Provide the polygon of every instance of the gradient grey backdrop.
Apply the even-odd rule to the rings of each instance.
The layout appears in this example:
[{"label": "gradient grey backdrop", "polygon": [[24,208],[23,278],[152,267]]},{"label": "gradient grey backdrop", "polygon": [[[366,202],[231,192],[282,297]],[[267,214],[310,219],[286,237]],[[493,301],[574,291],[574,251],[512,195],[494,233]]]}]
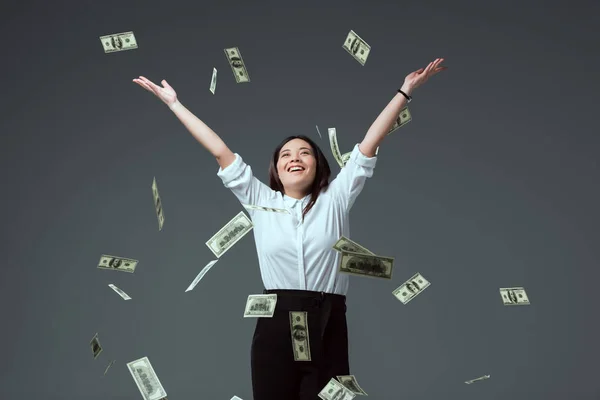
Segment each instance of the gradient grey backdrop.
[{"label": "gradient grey backdrop", "polygon": [[[223,256],[192,292],[183,293],[194,277],[214,257],[204,242],[243,208],[216,175],[218,165],[161,101],[130,81],[141,74],[156,82],[167,78],[184,104],[218,133],[266,183],[268,162],[275,145],[288,134],[308,134],[324,149],[335,176],[339,171],[325,137],[319,139],[314,125],[326,136],[328,127],[336,127],[341,150],[350,151],[400,87],[407,74],[442,56],[449,68],[416,90],[410,108],[414,121],[383,140],[374,176],[369,180],[351,212],[351,237],[378,254],[396,257],[393,281],[353,277],[347,297],[351,371],[372,399],[599,399],[598,245],[598,47],[597,2],[532,2],[432,1],[225,2],[142,1],[15,2],[2,5],[1,175],[3,190],[1,297],[3,321],[0,399],[137,399],[141,398],[125,363],[148,355],[171,399],[251,399],[250,348],[255,320],[241,318],[247,295],[263,291],[253,237],[248,235]],[[390,292],[418,271],[431,281],[431,288],[404,306]],[[104,55],[99,36],[132,30],[140,46],[137,50]],[[373,47],[365,67],[340,47],[351,28]],[[95,268],[102,253],[140,259],[134,275]],[[222,49],[239,46],[252,82],[237,85]],[[503,307],[498,287],[525,286],[532,303],[529,307]],[[167,219],[159,233],[150,186],[154,176],[158,183]],[[97,331],[105,351],[94,361],[88,342]],[[216,96],[208,91],[213,66],[219,70]],[[106,285],[114,283],[134,298],[125,302]],[[466,386],[463,381],[490,373],[489,380]],[[118,360],[105,377],[103,372],[110,359]]]}]

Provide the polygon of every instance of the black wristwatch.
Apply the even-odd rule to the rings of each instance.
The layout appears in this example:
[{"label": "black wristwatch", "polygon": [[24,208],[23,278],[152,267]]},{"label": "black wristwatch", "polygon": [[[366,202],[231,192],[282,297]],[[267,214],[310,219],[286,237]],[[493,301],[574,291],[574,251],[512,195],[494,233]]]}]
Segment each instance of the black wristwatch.
[{"label": "black wristwatch", "polygon": [[406,98],[408,103],[410,103],[412,99],[412,96],[410,96],[405,93],[400,89],[398,89],[399,94],[400,93]]}]

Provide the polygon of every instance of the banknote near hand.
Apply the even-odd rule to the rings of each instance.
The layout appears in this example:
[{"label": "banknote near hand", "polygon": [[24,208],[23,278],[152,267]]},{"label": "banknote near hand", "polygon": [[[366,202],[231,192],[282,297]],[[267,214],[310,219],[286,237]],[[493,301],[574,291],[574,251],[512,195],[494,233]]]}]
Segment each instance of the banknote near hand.
[{"label": "banknote near hand", "polygon": [[405,125],[409,122],[413,120],[412,119],[409,109],[406,105],[400,112],[393,125],[390,129],[387,134],[388,135]]},{"label": "banknote near hand", "polygon": [[108,53],[137,49],[138,48],[136,40],[133,31],[128,31],[130,32],[126,32],[102,36],[100,38],[102,44],[104,49],[105,54]]},{"label": "banknote near hand", "polygon": [[394,258],[392,257],[379,256],[355,252],[343,251],[341,253],[340,263],[338,271],[355,275],[372,277],[375,278],[390,279],[392,278]]},{"label": "banknote near hand", "polygon": [[328,133],[330,145],[334,158],[340,167],[341,169],[344,165],[343,161],[342,163],[342,158],[337,141],[336,132],[336,128],[328,128]]},{"label": "banknote near hand", "polygon": [[252,221],[241,211],[212,237],[206,242],[206,244],[216,257],[219,258],[253,228]]}]

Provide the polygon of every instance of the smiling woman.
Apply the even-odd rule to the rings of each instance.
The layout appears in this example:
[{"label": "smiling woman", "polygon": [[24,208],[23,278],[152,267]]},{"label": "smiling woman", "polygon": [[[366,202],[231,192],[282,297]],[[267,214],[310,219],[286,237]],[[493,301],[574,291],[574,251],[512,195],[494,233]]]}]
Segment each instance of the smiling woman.
[{"label": "smiling woman", "polygon": [[308,137],[301,135],[299,136],[291,136],[283,140],[274,150],[269,169],[269,184],[272,190],[278,191],[294,199],[301,199],[310,194],[311,198],[303,212],[302,219],[315,203],[321,191],[327,188],[331,171],[325,156],[317,145]]},{"label": "smiling woman", "polygon": [[[166,104],[190,132],[216,159],[220,167],[217,174],[242,204],[277,209],[286,209],[289,213],[276,213],[250,209],[261,275],[265,288],[263,293],[278,295],[272,318],[258,318],[251,346],[251,369],[254,400],[314,400],[331,379],[343,375],[349,375],[348,338],[346,318],[346,296],[350,276],[337,273],[342,256],[331,247],[342,237],[350,238],[349,212],[368,178],[372,176],[376,163],[376,150],[410,97],[412,90],[445,67],[438,67],[441,58],[408,75],[402,88],[372,124],[361,143],[355,145],[346,163],[333,181],[329,182],[331,172],[325,157],[317,145],[306,136],[291,136],[283,140],[275,149],[269,165],[269,187],[259,181],[239,154],[232,152],[217,134],[180,103],[173,88],[164,80],[161,88],[142,76],[133,81],[152,92]],[[295,320],[304,320],[300,326]]]}]

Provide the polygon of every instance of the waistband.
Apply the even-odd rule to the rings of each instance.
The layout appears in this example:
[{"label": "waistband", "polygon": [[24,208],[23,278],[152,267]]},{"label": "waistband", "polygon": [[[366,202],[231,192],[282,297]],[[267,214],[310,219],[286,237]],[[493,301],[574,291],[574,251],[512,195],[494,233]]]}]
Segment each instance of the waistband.
[{"label": "waistband", "polygon": [[262,294],[276,294],[283,297],[297,297],[314,298],[323,299],[328,298],[333,299],[337,299],[345,301],[346,297],[345,295],[336,294],[324,292],[312,291],[304,290],[282,289],[264,289]]}]

